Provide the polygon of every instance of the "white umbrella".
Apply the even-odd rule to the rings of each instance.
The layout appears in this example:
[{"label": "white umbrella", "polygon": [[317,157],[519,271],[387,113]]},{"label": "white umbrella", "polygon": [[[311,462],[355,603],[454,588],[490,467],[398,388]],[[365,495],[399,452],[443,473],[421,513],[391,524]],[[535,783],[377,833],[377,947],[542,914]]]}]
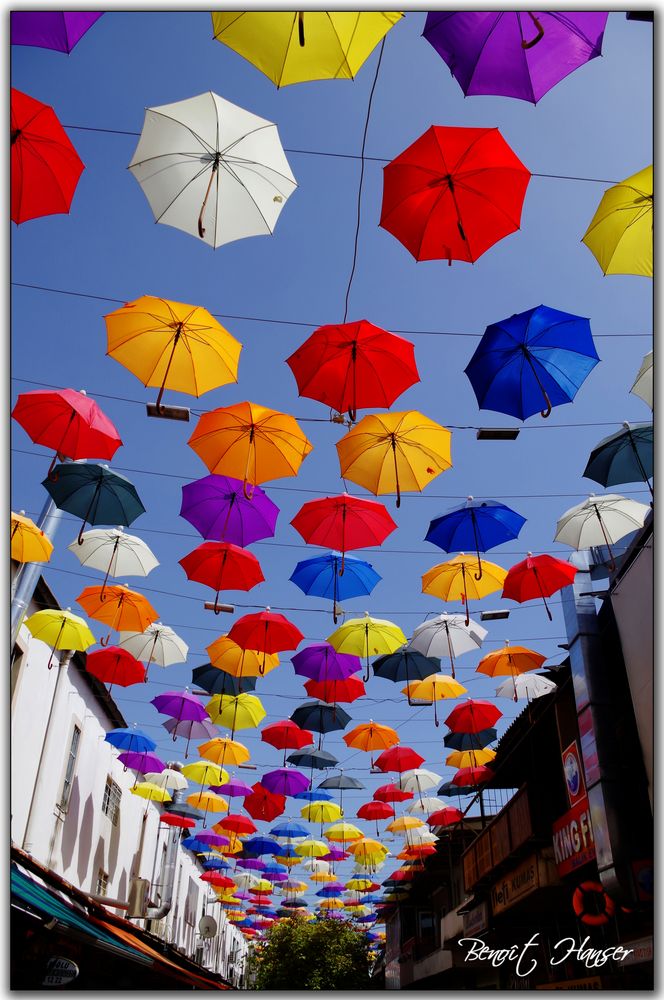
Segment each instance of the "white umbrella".
[{"label": "white umbrella", "polygon": [[440,838],[424,827],[421,828],[415,828],[405,831],[405,843],[411,846],[416,844],[420,845],[427,844],[433,844]]},{"label": "white umbrella", "polygon": [[229,102],[210,91],[192,98],[166,105],[146,109],[143,130],[129,167],[144,191],[156,220],[199,237],[212,247],[250,236],[271,234],[284,203],[297,186],[281,144],[276,125]]},{"label": "white umbrella", "polygon": [[303,868],[312,872],[325,873],[329,873],[330,866],[328,862],[320,860],[316,858],[309,858],[301,864]]},{"label": "white umbrella", "polygon": [[555,691],[557,686],[554,682],[538,674],[523,674],[505,680],[496,687],[496,695],[500,697],[508,697],[514,700],[526,697],[529,701]]},{"label": "white umbrella", "polygon": [[417,768],[402,772],[399,776],[397,783],[399,788],[403,791],[417,793],[418,797],[421,797],[422,791],[432,788],[439,784],[442,780],[441,776],[429,770],[421,768]]},{"label": "white umbrella", "polygon": [[234,872],[232,876],[231,876],[237,887],[246,890],[257,885],[260,880],[257,876],[249,872],[239,872],[241,873]]},{"label": "white umbrella", "polygon": [[144,780],[154,784],[163,789],[169,789],[182,790],[187,788],[189,784],[187,780],[180,772],[170,768],[166,768],[163,772],[151,772],[144,775]]},{"label": "white umbrella", "polygon": [[158,622],[150,624],[143,633],[129,632],[121,632],[119,638],[118,645],[127,650],[137,659],[146,662],[146,678],[149,665],[153,662],[163,667],[186,661],[188,650],[187,644],[169,627]]},{"label": "white umbrella", "polygon": [[447,807],[448,803],[441,798],[434,796],[422,797],[414,799],[406,808],[406,812],[411,813],[420,812],[427,815],[443,808]]},{"label": "white umbrella", "polygon": [[651,409],[653,409],[653,352],[652,350],[645,355],[639,371],[630,392],[642,398]]},{"label": "white umbrella", "polygon": [[615,568],[611,546],[626,535],[642,527],[650,507],[615,494],[606,494],[602,496],[591,495],[588,499],[566,511],[557,522],[557,528],[554,540],[567,544],[578,550],[606,545],[611,559],[611,569]]},{"label": "white umbrella", "polygon": [[479,648],[488,631],[471,619],[467,627],[465,623],[465,616],[456,614],[442,614],[417,625],[407,648],[421,652],[425,656],[450,658],[452,677],[455,677],[454,661],[455,657]]},{"label": "white umbrella", "polygon": [[67,548],[77,556],[82,565],[105,572],[102,588],[102,597],[108,577],[131,576],[147,576],[159,563],[152,551],[140,538],[125,533],[122,527],[106,529],[93,529],[81,534],[81,543],[76,539]]}]

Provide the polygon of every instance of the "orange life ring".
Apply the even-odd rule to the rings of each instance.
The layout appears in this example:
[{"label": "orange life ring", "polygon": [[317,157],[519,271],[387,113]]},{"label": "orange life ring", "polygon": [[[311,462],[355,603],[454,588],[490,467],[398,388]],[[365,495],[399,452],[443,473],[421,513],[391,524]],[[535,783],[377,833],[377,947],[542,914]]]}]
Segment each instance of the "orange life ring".
[{"label": "orange life ring", "polygon": [[[582,922],[590,926],[598,926],[607,923],[614,914],[615,910],[615,904],[605,891],[600,882],[586,881],[577,887],[573,896],[573,908],[576,915]],[[598,897],[601,897],[602,908],[598,910]],[[592,909],[588,909],[588,904],[592,899]]]}]

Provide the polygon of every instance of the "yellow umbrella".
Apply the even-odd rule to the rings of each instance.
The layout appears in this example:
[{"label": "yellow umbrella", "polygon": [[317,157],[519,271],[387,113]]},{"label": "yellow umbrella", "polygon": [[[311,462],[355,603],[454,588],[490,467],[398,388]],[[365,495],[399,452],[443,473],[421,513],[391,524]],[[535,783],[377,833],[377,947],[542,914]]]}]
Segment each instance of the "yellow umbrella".
[{"label": "yellow umbrella", "polygon": [[300,863],[300,857],[287,857],[279,856],[275,855],[275,860],[279,863],[286,865],[287,867],[291,867]]},{"label": "yellow umbrella", "polygon": [[512,646],[507,641],[505,646],[498,650],[484,656],[477,666],[476,671],[492,677],[497,676],[511,676],[514,689],[514,701],[518,700],[515,682],[515,676],[529,671],[539,669],[547,659],[547,657],[525,647],[519,646]]},{"label": "yellow umbrella", "polygon": [[55,649],[77,650],[85,650],[97,641],[84,619],[72,613],[70,609],[44,609],[33,614],[25,619],[23,623],[34,638],[38,639],[52,647],[52,651],[47,665],[50,670],[52,666],[53,654]]},{"label": "yellow umbrella", "polygon": [[336,881],[336,876],[328,872],[314,872],[311,876],[311,880],[317,882],[327,882]]},{"label": "yellow umbrella", "polygon": [[301,11],[212,12],[213,37],[240,54],[267,76],[279,87],[300,82],[324,79],[352,79],[378,43],[403,15],[398,12],[364,12],[342,11],[328,12],[309,10]]},{"label": "yellow umbrella", "polygon": [[152,801],[165,802],[171,801],[171,795],[166,789],[150,782],[138,782],[130,789],[131,793],[138,796]]},{"label": "yellow umbrella", "polygon": [[[250,752],[243,744],[227,737],[218,737],[199,745],[198,750],[201,757],[214,762],[222,767],[225,763],[230,766],[236,766],[249,760]],[[227,784],[228,778],[223,781],[217,784]]]},{"label": "yellow umbrella", "polygon": [[354,901],[349,901],[342,904],[345,908],[356,916],[360,916],[365,915],[369,912],[369,907],[361,903]]},{"label": "yellow umbrella", "polygon": [[422,576],[422,592],[437,597],[446,602],[460,601],[465,605],[466,615],[465,625],[469,626],[469,598],[480,599],[495,591],[502,590],[507,571],[493,563],[485,561],[480,564],[478,558],[461,553],[446,562],[434,566]]},{"label": "yellow umbrella", "polygon": [[11,545],[10,551],[12,559],[21,563],[32,562],[49,562],[53,549],[53,544],[40,528],[22,512],[18,514],[11,511],[11,531],[10,535]]},{"label": "yellow umbrella", "polygon": [[371,838],[363,838],[360,840],[356,841],[348,847],[349,852],[355,855],[356,860],[359,860],[359,856],[366,854],[386,855],[390,852],[386,846],[376,840]]},{"label": "yellow umbrella", "polygon": [[188,796],[186,801],[195,809],[205,809],[205,816],[203,824],[205,827],[205,821],[208,812],[220,812],[227,811],[229,807],[228,801],[218,794],[210,791],[202,791]]},{"label": "yellow umbrella", "polygon": [[470,766],[479,766],[487,763],[494,759],[496,755],[496,751],[489,749],[476,749],[478,750],[456,751],[453,752],[446,758],[445,763],[456,768],[462,768]]},{"label": "yellow umbrella", "polygon": [[[220,637],[206,648],[212,665],[237,678],[246,677],[258,677],[268,673],[279,665],[279,659],[278,654],[267,654],[254,650],[244,650],[235,641],[225,635]],[[261,670],[264,659],[265,669]]]},{"label": "yellow umbrella", "polygon": [[182,767],[181,772],[188,779],[202,785],[213,785],[218,786],[228,782],[230,776],[218,764],[209,762],[204,760],[199,760],[190,763]]},{"label": "yellow umbrella", "polygon": [[237,853],[243,849],[243,843],[240,837],[236,832],[223,827],[224,820],[222,819],[212,826],[212,830],[228,838],[230,842],[226,845],[215,847],[214,851],[219,854],[228,854]]},{"label": "yellow umbrella", "polygon": [[284,886],[284,893],[290,893],[297,894],[307,890],[308,886],[306,882],[295,880],[289,880]]},{"label": "yellow umbrella", "polygon": [[248,499],[254,494],[247,493],[247,483],[258,484],[273,479],[297,475],[300,465],[313,447],[293,417],[250,402],[243,402],[224,408],[220,408],[202,415],[188,443],[203,461],[211,473],[226,475],[244,481],[244,492]]},{"label": "yellow umbrella", "polygon": [[158,410],[165,387],[198,397],[209,390],[237,381],[238,363],[242,345],[204,308],[180,303],[152,296],[143,296],[104,317],[107,330],[107,353],[140,379],[145,386],[160,387],[156,405]]},{"label": "yellow umbrella", "polygon": [[396,492],[398,508],[402,491],[422,491],[431,480],[451,466],[450,431],[416,411],[399,412],[366,416],[336,444],[341,468],[341,475],[366,488],[376,495]]},{"label": "yellow umbrella", "polygon": [[653,167],[648,166],[605,192],[582,240],[595,256],[604,274],[635,274],[653,277]]},{"label": "yellow umbrella", "polygon": [[327,828],[324,833],[327,839],[334,842],[340,842],[344,845],[362,838],[364,835],[362,831],[354,825],[346,822],[341,822]]},{"label": "yellow umbrella", "polygon": [[320,909],[341,909],[345,906],[342,901],[333,897],[322,900],[319,905]]},{"label": "yellow umbrella", "polygon": [[256,883],[252,884],[250,888],[257,892],[270,893],[274,890],[274,884],[266,879],[262,878],[259,878]]},{"label": "yellow umbrella", "polygon": [[439,725],[436,702],[439,700],[448,698],[452,699],[460,697],[463,693],[467,693],[467,689],[449,675],[439,673],[428,676],[422,680],[410,682],[404,689],[408,696],[409,703],[417,702],[434,703],[434,720],[437,728]]},{"label": "yellow umbrella", "polygon": [[321,857],[329,853],[329,846],[320,841],[309,839],[301,842],[295,846],[295,851],[300,857],[304,856],[311,857]]},{"label": "yellow umbrella", "polygon": [[341,817],[343,813],[340,807],[335,802],[321,801],[312,801],[301,809],[301,815],[304,819],[319,823],[331,822]]},{"label": "yellow umbrella", "polygon": [[363,618],[350,619],[334,631],[327,640],[337,652],[352,654],[365,657],[365,681],[369,681],[369,656],[394,652],[407,642],[407,638],[399,627],[390,621],[373,618],[366,613]]},{"label": "yellow umbrella", "polygon": [[424,822],[412,816],[403,816],[396,819],[386,826],[386,830],[393,832],[402,832],[413,829],[420,828],[425,826]]},{"label": "yellow umbrella", "polygon": [[211,700],[207,703],[206,708],[212,722],[230,729],[233,736],[236,729],[252,728],[258,726],[266,713],[260,701],[256,696],[243,693],[236,696],[226,695],[214,695]]},{"label": "yellow umbrella", "polygon": [[353,878],[346,883],[346,889],[362,892],[368,891],[372,884],[371,880],[367,879]]}]

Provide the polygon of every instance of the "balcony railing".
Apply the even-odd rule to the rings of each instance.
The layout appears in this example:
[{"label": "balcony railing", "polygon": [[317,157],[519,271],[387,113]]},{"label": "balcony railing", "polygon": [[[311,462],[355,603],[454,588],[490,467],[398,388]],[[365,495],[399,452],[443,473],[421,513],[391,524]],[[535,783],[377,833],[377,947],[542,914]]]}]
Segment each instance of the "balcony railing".
[{"label": "balcony railing", "polygon": [[480,880],[511,855],[524,843],[533,836],[532,825],[527,790],[524,786],[505,807],[479,835],[462,856],[465,889],[469,893]]}]

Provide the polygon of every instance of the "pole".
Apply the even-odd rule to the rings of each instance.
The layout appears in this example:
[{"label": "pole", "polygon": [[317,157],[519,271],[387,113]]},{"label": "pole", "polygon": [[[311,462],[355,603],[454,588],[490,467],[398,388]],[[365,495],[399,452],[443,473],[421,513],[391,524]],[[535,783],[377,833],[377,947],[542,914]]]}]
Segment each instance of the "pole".
[{"label": "pole", "polygon": [[[13,650],[20,628],[43,568],[43,563],[25,563],[17,574],[18,580],[11,604],[11,649]],[[40,513],[37,525],[51,541],[52,541],[63,514],[62,510],[56,507],[55,502],[49,497]]]}]

